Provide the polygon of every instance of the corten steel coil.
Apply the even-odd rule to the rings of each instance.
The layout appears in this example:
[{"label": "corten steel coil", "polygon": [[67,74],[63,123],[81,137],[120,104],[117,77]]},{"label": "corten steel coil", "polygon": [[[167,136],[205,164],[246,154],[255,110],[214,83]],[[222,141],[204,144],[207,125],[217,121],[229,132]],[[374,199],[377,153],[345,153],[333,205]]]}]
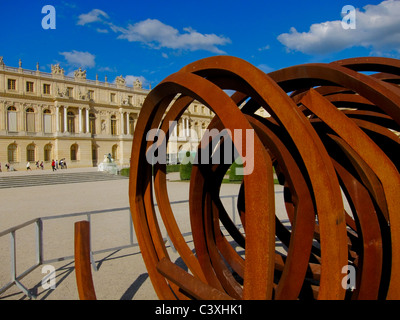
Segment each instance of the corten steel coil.
[{"label": "corten steel coil", "polygon": [[[169,76],[150,92],[145,101],[137,123],[132,149],[129,194],[133,222],[144,261],[156,293],[162,299],[400,299],[400,228],[399,177],[400,61],[386,58],[354,58],[326,64],[309,64],[291,67],[266,74],[247,62],[234,57],[218,56],[197,61]],[[186,109],[196,99],[216,113],[208,129],[229,129],[233,138],[234,129],[253,130],[254,168],[251,174],[245,174],[238,197],[237,206],[244,232],[240,232],[226,212],[219,196],[222,180],[230,164],[194,163],[190,179],[189,212],[194,249],[190,248],[180,231],[168,198],[165,163],[150,164],[145,157],[153,142],[145,139],[150,129],[160,129],[167,134],[156,142],[162,144],[172,129],[170,121],[178,120]],[[284,200],[290,226],[281,222],[275,211],[273,167],[284,190]],[[162,221],[177,252],[189,271],[183,269],[171,260],[161,233],[155,207],[156,200]],[[352,266],[356,272],[356,287],[350,291],[343,284],[345,266]],[[198,147],[198,154],[210,147],[211,141],[204,139]],[[262,107],[272,116],[263,118],[254,113]],[[287,249],[285,254],[275,249],[279,240]],[[236,91],[232,96],[225,94],[226,89]],[[234,247],[243,247],[244,254],[239,253]],[[227,138],[218,145],[223,150]],[[349,204],[350,212],[346,212],[344,202]],[[241,150],[247,150],[244,138]],[[237,147],[236,156],[244,156]],[[228,233],[221,232],[222,225]]]}]

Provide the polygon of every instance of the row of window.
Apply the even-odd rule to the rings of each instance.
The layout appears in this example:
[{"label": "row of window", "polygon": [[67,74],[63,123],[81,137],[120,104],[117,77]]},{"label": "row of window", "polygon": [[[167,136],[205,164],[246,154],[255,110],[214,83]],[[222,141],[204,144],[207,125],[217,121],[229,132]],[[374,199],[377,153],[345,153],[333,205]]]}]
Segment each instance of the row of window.
[{"label": "row of window", "polygon": [[[34,87],[34,82],[30,81],[26,81],[26,92],[33,93],[35,92]],[[16,79],[8,79],[8,90],[16,90]],[[50,94],[51,92],[51,85],[49,84],[43,84],[43,94]],[[65,96],[68,97],[73,97],[73,87],[67,87],[65,92]],[[94,97],[94,91],[89,89],[88,94],[88,99],[93,101]],[[116,94],[111,92],[110,97],[110,102],[116,102]],[[128,96],[128,103],[132,105],[132,96]]]},{"label": "row of window", "polygon": [[[26,92],[33,93],[34,91],[34,82],[28,81],[26,81]],[[16,80],[14,79],[8,79],[8,90],[16,90]],[[43,94],[50,94],[51,86],[50,84],[43,84]],[[67,87],[65,94],[68,97],[73,97],[73,87]],[[89,89],[88,94],[88,99],[93,101],[94,97],[94,91]],[[116,103],[116,94],[114,93],[110,93],[110,102],[114,103],[115,101]],[[194,113],[198,113],[199,111],[198,106],[194,105],[193,109]],[[203,106],[201,106],[201,112],[202,114],[206,114],[206,110],[208,110]],[[128,96],[128,101],[127,99],[128,104],[132,104],[132,96]],[[210,111],[209,109],[209,114],[211,114],[211,110]]]},{"label": "row of window", "polygon": [[[26,92],[34,93],[34,82],[28,81],[26,81]],[[14,79],[8,79],[8,90],[16,90],[16,80]],[[49,84],[43,84],[43,94],[50,94],[51,85]]]},{"label": "row of window", "polygon": [[[10,164],[18,162],[19,156],[18,151],[19,153],[18,145],[15,143],[13,143],[8,146],[7,155],[8,155],[7,159]],[[35,144],[29,144],[26,148],[26,162],[32,162],[39,161],[37,154],[37,148]],[[44,146],[44,157],[43,161],[48,162],[53,159],[53,147],[50,143]],[[70,148],[70,161],[74,161],[78,160],[78,144],[73,144]]]},{"label": "row of window", "polygon": [[[15,143],[13,143],[8,146],[7,153],[8,155],[7,159],[10,164],[17,163],[19,158],[19,146]],[[33,162],[40,161],[43,159],[38,159],[37,152],[37,146],[31,142],[26,148],[26,162]],[[52,144],[46,144],[43,149],[44,153],[43,154],[44,156],[43,161],[48,162],[52,161],[54,158],[53,152],[53,148]],[[78,144],[72,144],[70,147],[70,160],[75,161],[79,160],[79,153],[78,155],[79,148]],[[114,145],[112,148],[111,153],[113,159],[118,160],[118,145]],[[92,151],[92,160],[97,161],[97,148],[93,146]]]},{"label": "row of window", "polygon": [[[11,106],[7,109],[8,113],[7,124],[7,128],[9,132],[17,132],[17,114],[15,106]],[[25,130],[32,133],[35,132],[35,114],[33,108],[29,108],[25,110]],[[43,133],[52,133],[51,111],[47,109],[43,111]],[[70,133],[75,133],[75,114],[71,111],[67,111],[67,131]],[[94,114],[90,112],[89,117],[89,132],[92,134],[96,134],[96,118]],[[117,135],[117,119],[115,115],[111,115],[111,126],[110,131],[111,135]],[[134,131],[134,121],[133,117],[129,117],[129,130],[128,134],[132,134]]]}]

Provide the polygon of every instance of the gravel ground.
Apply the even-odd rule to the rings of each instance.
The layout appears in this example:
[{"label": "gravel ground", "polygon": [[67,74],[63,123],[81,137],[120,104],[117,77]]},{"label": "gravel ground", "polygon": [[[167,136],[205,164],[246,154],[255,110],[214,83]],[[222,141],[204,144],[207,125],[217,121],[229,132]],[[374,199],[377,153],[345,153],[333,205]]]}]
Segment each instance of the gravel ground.
[{"label": "gravel ground", "polygon": [[[50,217],[101,210],[106,212],[91,216],[92,249],[96,251],[128,244],[130,240],[130,230],[128,188],[128,179],[64,184],[47,185],[12,188],[4,188],[0,190],[1,213],[0,218],[0,233],[10,228],[39,217]],[[79,299],[76,285],[73,258],[57,261],[61,257],[73,257],[74,222],[87,219],[85,215],[45,220],[43,224],[44,261],[53,261],[44,265],[50,265],[55,271],[55,289],[42,287],[42,280],[48,273],[40,266],[23,278],[20,282],[36,295],[38,300],[74,300]],[[97,271],[92,271],[97,298],[101,300],[150,300],[157,299],[149,278],[138,247],[133,247],[126,249],[109,251],[95,254],[94,258]],[[17,275],[35,264],[35,225],[30,225],[16,232],[17,264]],[[10,281],[10,236],[2,236],[0,240],[0,258],[3,263],[0,266],[0,288]],[[179,178],[174,173],[169,175],[168,192],[171,201],[188,200],[189,182],[175,182]],[[180,204],[173,207],[178,224],[182,232],[190,231],[187,205]],[[15,285],[14,285],[0,295],[0,299],[16,300],[21,299],[30,299]],[[1,172],[0,176],[19,176],[38,174],[61,174],[47,170],[34,170],[29,172]],[[223,184],[221,195],[237,195],[239,184]],[[87,169],[68,169],[69,172],[95,172],[95,168]],[[171,260],[179,262],[179,257],[170,247]],[[226,208],[231,207],[231,199],[226,199]],[[190,247],[190,235],[187,240]]]}]

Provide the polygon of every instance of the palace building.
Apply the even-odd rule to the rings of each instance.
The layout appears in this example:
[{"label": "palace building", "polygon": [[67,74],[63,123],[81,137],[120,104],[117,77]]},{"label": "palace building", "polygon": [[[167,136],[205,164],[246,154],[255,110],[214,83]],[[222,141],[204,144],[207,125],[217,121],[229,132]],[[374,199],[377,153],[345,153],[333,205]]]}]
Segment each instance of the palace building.
[{"label": "palace building", "polygon": [[[96,166],[103,161],[105,155],[110,154],[120,168],[129,166],[133,136],[136,124],[141,108],[149,90],[142,88],[142,84],[137,78],[132,87],[127,85],[125,79],[121,76],[117,77],[113,83],[106,81],[92,80],[86,79],[86,71],[79,69],[75,71],[73,77],[65,75],[60,65],[52,65],[50,73],[39,71],[39,63],[34,70],[23,69],[21,59],[18,68],[7,66],[0,56],[0,162],[4,171],[6,162],[16,170],[25,170],[28,161],[33,168],[36,161],[43,161],[46,168],[50,168],[52,160],[65,159],[68,167],[87,167]],[[175,159],[178,152],[185,145],[194,146],[212,119],[213,113],[201,103],[194,102],[183,114],[172,134],[176,142],[176,150],[169,149],[169,159]]]}]

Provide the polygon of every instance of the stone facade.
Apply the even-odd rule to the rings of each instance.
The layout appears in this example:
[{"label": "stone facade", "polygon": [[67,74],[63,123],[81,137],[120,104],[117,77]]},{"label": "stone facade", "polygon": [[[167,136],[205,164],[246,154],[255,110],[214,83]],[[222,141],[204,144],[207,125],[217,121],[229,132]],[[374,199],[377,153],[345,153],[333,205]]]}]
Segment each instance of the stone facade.
[{"label": "stone facade", "polygon": [[[86,71],[79,69],[74,72],[74,77],[66,76],[63,69],[58,65],[52,65],[50,73],[41,72],[37,64],[37,70],[23,69],[21,60],[18,68],[6,66],[1,56],[0,58],[0,161],[3,171],[7,162],[16,170],[24,170],[28,161],[34,166],[35,161],[44,162],[45,168],[49,168],[52,160],[66,159],[68,167],[84,167],[97,166],[109,152],[120,168],[129,166],[134,131],[141,108],[149,90],[143,88],[138,78],[130,88],[122,76],[117,77],[114,83],[104,82],[86,79]],[[176,143],[173,151],[169,145],[169,153],[176,154],[184,145],[195,146],[211,119],[213,114],[209,109],[195,101],[183,115],[173,133]]]}]

